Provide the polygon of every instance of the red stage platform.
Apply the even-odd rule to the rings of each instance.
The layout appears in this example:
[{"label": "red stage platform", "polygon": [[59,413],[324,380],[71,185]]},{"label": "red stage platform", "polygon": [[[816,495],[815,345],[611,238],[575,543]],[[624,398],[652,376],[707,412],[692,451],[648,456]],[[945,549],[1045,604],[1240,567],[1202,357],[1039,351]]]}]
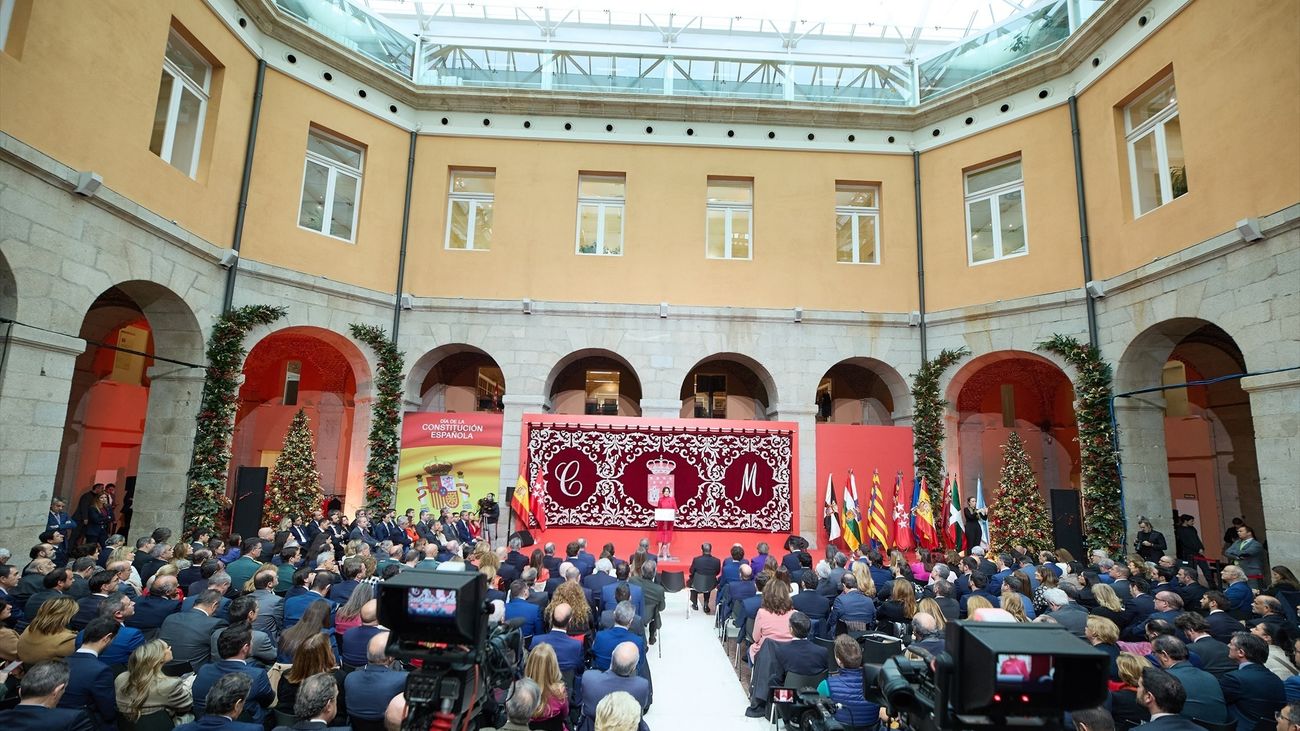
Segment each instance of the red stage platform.
[{"label": "red stage platform", "polygon": [[[778,562],[786,552],[781,548],[790,533],[771,533],[690,530],[676,532],[672,546],[674,554],[680,561],[660,563],[659,571],[687,571],[693,558],[700,555],[700,543],[709,542],[713,547],[713,554],[721,560],[727,557],[733,544],[738,543],[744,547],[747,560],[757,554],[757,543],[764,541],[769,544],[769,552]],[[566,544],[581,537],[587,539],[587,551],[598,558],[605,542],[614,542],[617,557],[626,561],[636,549],[641,538],[651,539],[650,552],[656,551],[654,530],[643,533],[638,531],[595,528],[553,528],[544,532],[532,531],[537,544],[523,552],[530,554],[532,548],[541,548],[548,542],[556,543],[556,556],[564,557]]]}]

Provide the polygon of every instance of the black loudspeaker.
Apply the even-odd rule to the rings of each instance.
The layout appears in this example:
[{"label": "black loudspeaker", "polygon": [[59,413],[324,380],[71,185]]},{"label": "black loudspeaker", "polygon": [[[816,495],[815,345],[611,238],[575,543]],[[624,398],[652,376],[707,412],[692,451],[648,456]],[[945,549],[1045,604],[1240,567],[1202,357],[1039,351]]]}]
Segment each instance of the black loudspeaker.
[{"label": "black loudspeaker", "polygon": [[522,530],[512,534],[508,537],[510,541],[517,537],[521,540],[522,547],[526,548],[534,545],[536,542],[530,531],[526,530]]},{"label": "black loudspeaker", "polygon": [[1050,494],[1054,541],[1056,546],[1067,550],[1082,562],[1086,563],[1086,555],[1083,543],[1083,530],[1079,492],[1072,489],[1051,489]]},{"label": "black loudspeaker", "polygon": [[238,468],[235,484],[235,495],[231,531],[245,537],[256,536],[262,521],[266,487],[270,468],[242,466]]}]

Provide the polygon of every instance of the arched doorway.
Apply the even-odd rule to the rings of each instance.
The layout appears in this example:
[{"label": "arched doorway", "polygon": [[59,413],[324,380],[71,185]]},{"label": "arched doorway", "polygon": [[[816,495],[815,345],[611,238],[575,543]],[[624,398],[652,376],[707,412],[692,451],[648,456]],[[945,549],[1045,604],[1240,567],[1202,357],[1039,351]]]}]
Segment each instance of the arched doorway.
[{"label": "arched doorway", "polygon": [[[1192,515],[1208,556],[1221,556],[1224,534],[1233,517],[1243,516],[1261,541],[1266,541],[1266,512],[1262,500],[1250,401],[1238,378],[1223,378],[1248,372],[1245,357],[1233,338],[1218,326],[1200,319],[1178,318],[1151,327],[1133,340],[1120,363],[1118,391],[1127,391],[1162,386],[1175,387],[1123,399],[1118,404],[1126,496],[1137,496],[1137,504],[1167,536],[1173,553],[1171,525],[1173,513]],[[1200,381],[1216,382],[1182,387],[1176,386]],[[1138,516],[1129,510],[1130,527]]]},{"label": "arched doorway", "polygon": [[642,396],[640,380],[631,365],[622,357],[609,351],[597,349],[588,349],[572,353],[560,360],[552,369],[547,379],[547,392],[552,413],[641,417],[640,401]]},{"label": "arched doorway", "polygon": [[996,489],[1003,461],[1002,449],[1013,430],[1023,439],[1044,499],[1050,503],[1050,491],[1054,489],[1078,489],[1080,482],[1080,466],[1077,422],[1073,406],[1074,392],[1069,377],[1053,362],[1036,354],[1019,351],[998,351],[975,358],[960,369],[949,384],[946,397],[950,405],[949,427],[950,455],[954,451],[964,494],[974,495],[977,478],[982,481],[985,499],[990,500]]},{"label": "arched doorway", "polygon": [[682,384],[679,397],[682,401],[681,418],[707,418],[753,420],[768,420],[776,411],[778,404],[776,387],[772,377],[762,365],[748,356],[735,353],[721,353],[706,357],[691,368]]},{"label": "arched doorway", "polygon": [[[358,383],[369,383],[369,370],[363,355],[354,343],[342,335],[316,327],[292,327],[273,332],[257,342],[246,357],[232,446],[232,478],[237,479],[239,467],[274,467],[292,419],[300,408],[306,411],[313,432],[317,465],[322,479],[323,493],[350,504],[349,496],[361,493],[367,435],[363,429],[357,429],[357,408],[369,409],[357,403]],[[368,424],[368,412],[362,421]]]},{"label": "arched doorway", "polygon": [[895,414],[907,397],[906,383],[893,368],[875,358],[857,357],[844,360],[831,367],[820,380],[815,397],[817,421],[830,423],[893,426]]},{"label": "arched doorway", "polygon": [[408,410],[440,412],[503,412],[506,384],[502,370],[495,359],[484,351],[474,346],[463,344],[448,344],[430,351],[415,362],[408,376]]}]

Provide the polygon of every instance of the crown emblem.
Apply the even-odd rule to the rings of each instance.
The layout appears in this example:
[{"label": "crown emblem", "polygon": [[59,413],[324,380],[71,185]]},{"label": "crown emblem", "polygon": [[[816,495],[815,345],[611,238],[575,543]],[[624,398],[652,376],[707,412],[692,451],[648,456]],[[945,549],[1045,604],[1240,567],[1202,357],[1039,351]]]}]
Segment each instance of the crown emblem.
[{"label": "crown emblem", "polygon": [[652,474],[657,475],[668,475],[676,468],[676,462],[661,457],[647,462],[647,467]]},{"label": "crown emblem", "polygon": [[432,477],[440,477],[448,475],[453,468],[453,463],[442,461],[433,461],[424,465],[422,470]]}]

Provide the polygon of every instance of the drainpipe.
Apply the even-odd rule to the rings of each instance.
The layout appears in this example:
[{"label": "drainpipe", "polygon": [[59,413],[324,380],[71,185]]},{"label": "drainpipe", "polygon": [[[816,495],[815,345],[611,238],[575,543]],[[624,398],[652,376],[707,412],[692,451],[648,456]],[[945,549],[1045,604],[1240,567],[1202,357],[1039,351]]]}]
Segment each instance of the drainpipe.
[{"label": "drainpipe", "polygon": [[1085,292],[1086,310],[1090,344],[1095,348],[1099,347],[1099,341],[1095,299],[1087,286],[1093,279],[1085,192],[1082,165],[1081,140],[1077,108],[1077,96],[1071,95],[1068,100],[1073,150],[1075,178]]},{"label": "drainpipe", "polygon": [[264,83],[267,64],[264,59],[259,59],[258,64],[249,132],[247,141],[231,250],[236,254],[236,258],[227,271],[223,300],[222,313],[228,313],[232,308],[233,297],[238,268],[238,255],[241,249],[256,141],[263,98]]},{"label": "drainpipe", "polygon": [[925,363],[927,359],[927,346],[924,263],[921,190],[920,153],[914,149],[913,156],[915,211],[917,270],[920,323],[919,321],[921,362]]},{"label": "drainpipe", "polygon": [[404,204],[401,229],[399,259],[396,282],[396,294],[391,335],[392,342],[396,343],[398,339],[404,283],[404,276],[407,253],[409,225],[417,136],[417,131],[413,130],[410,133]]}]

